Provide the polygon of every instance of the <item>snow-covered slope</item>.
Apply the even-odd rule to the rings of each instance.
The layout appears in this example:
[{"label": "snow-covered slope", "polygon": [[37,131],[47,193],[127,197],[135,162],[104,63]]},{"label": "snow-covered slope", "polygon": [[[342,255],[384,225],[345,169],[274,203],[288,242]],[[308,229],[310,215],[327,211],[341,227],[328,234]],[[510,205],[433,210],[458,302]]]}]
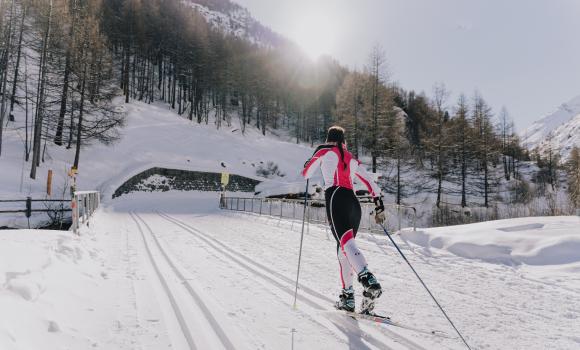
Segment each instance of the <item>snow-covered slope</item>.
[{"label": "snow-covered slope", "polygon": [[[207,125],[189,121],[180,117],[163,105],[153,105],[137,102],[119,105],[127,111],[126,126],[120,130],[121,139],[112,145],[95,144],[84,147],[81,152],[77,183],[80,190],[101,190],[103,200],[110,199],[113,192],[124,182],[136,174],[153,167],[162,167],[187,170],[215,172],[227,172],[261,180],[280,180],[291,182],[300,178],[299,169],[312,153],[311,147],[283,141],[274,135],[262,136],[260,131],[252,127],[247,127],[245,135],[241,134],[238,119],[233,117],[232,126],[224,125],[218,131],[212,121]],[[29,195],[35,198],[44,198],[48,170],[53,169],[53,198],[68,197],[67,172],[74,159],[74,150],[47,144],[46,161],[38,170],[37,180],[29,179],[30,162],[23,162],[23,131],[19,122],[24,119],[17,115],[17,122],[5,130],[2,155],[0,161],[2,176],[0,183],[0,198],[21,199]],[[259,176],[256,170],[272,161],[284,176],[267,179]],[[26,217],[18,213],[13,220],[6,215],[0,216],[0,226],[17,227],[26,227]]]},{"label": "snow-covered slope", "polygon": [[554,112],[537,121],[531,126],[520,133],[523,145],[529,149],[537,148],[541,151],[545,151],[550,147],[555,150],[559,150],[564,159],[567,157],[574,146],[580,146],[580,95],[563,104]]},{"label": "snow-covered slope", "polygon": [[558,150],[563,160],[567,159],[574,147],[580,147],[580,110],[577,115],[567,122],[557,127],[544,138],[538,145],[539,150],[544,152],[550,148]]},{"label": "snow-covered slope", "polygon": [[211,26],[227,34],[241,38],[258,45],[268,47],[278,47],[283,44],[288,42],[288,40],[263,25],[255,19],[247,9],[235,3],[228,1],[220,1],[221,7],[211,1],[189,0],[182,0],[183,3],[196,9],[206,20]]},{"label": "snow-covered slope", "polygon": [[[298,307],[292,308],[301,225],[288,220],[219,210],[217,195],[212,193],[167,192],[163,193],[132,193],[105,204],[98,212],[89,228],[83,227],[80,238],[53,231],[5,231],[0,233],[0,350],[55,349],[282,349],[465,349],[458,339],[446,339],[414,331],[353,320],[333,310],[332,304],[340,289],[335,240],[329,237],[324,226],[310,225],[304,238]],[[580,257],[577,247],[580,219],[576,217],[537,217],[455,227],[422,230],[424,239],[409,232],[394,236],[405,254],[474,349],[578,349],[580,341],[577,330],[580,317]],[[377,302],[376,312],[391,315],[394,321],[422,330],[441,330],[453,336],[453,331],[386,237],[359,233],[356,240],[386,292]],[[503,252],[503,256],[537,258],[532,264],[515,264],[509,259],[482,261],[490,252]],[[360,286],[356,283],[357,308],[360,301]],[[567,259],[544,259],[562,255]]]}]

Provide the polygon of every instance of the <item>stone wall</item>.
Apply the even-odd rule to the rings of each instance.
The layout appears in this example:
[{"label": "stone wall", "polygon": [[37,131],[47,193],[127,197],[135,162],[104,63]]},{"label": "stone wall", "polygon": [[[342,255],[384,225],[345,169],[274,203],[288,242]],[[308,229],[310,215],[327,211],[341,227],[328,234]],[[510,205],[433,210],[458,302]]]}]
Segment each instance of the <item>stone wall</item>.
[{"label": "stone wall", "polygon": [[[115,191],[113,198],[132,192],[144,192],[177,190],[186,191],[221,191],[221,173],[202,172],[160,168],[155,167],[142,172],[128,180]],[[255,187],[260,181],[237,175],[230,174],[229,183],[226,187],[226,191],[239,192],[254,192]]]}]

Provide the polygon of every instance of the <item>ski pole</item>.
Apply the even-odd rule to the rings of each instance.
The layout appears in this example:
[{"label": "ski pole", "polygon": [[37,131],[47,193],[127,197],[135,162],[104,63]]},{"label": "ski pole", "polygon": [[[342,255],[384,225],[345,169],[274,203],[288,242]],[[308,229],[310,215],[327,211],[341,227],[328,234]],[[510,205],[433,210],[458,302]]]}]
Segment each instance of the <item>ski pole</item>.
[{"label": "ski pole", "polygon": [[459,336],[468,349],[471,350],[471,348],[457,328],[434,296],[413,267],[401,250],[394,240],[391,235],[383,224],[379,224],[394,246],[398,252],[411,269],[420,282],[448,321]]},{"label": "ski pole", "polygon": [[306,182],[306,188],[304,197],[304,203],[303,216],[301,234],[299,253],[296,282],[295,289],[293,308],[296,309],[297,305],[297,296],[299,277],[301,262],[301,258],[303,243],[304,232],[306,213],[307,204],[307,200],[309,185],[309,179],[307,179]]}]

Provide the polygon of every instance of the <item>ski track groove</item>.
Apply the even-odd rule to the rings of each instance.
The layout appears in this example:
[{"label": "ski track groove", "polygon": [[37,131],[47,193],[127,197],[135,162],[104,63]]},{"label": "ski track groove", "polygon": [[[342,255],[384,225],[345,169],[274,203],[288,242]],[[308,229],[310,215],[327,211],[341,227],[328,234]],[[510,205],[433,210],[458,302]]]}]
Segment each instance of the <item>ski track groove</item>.
[{"label": "ski track groove", "polygon": [[[293,285],[294,285],[295,281],[278,272],[271,269],[236,251],[214,238],[208,237],[210,239],[220,246],[241,258],[246,260],[257,267],[261,268],[283,280]],[[435,330],[431,331],[401,324],[391,324],[392,327],[397,327],[430,336],[435,336],[451,340],[456,340],[457,338],[447,334],[447,332]],[[322,294],[299,283],[299,289],[304,291],[329,303],[333,304],[335,301]],[[401,337],[401,336],[387,329],[384,330],[394,337]],[[204,233],[197,229],[195,229],[201,233]],[[366,243],[371,243],[368,239]],[[230,231],[232,229],[225,228]],[[164,214],[168,216],[170,215]],[[414,344],[418,346],[420,345]]]},{"label": "ski track groove", "polygon": [[190,331],[186,324],[184,317],[179,308],[177,304],[176,300],[160,270],[154,258],[141,226],[133,214],[134,213],[129,213],[131,217],[137,226],[138,229],[141,234],[149,259],[166,294],[169,300],[182,332],[189,346],[190,350],[197,350],[197,346],[196,346]]},{"label": "ski track groove", "polygon": [[[275,275],[279,278],[294,285],[295,281],[275,271],[232,249],[214,238],[208,237],[214,241],[219,245],[226,249],[228,249],[234,254],[269,272],[270,273]],[[454,340],[459,338],[449,335],[446,331],[434,330],[430,331],[428,330],[402,324],[393,324],[390,326],[398,327],[431,336],[437,336],[443,338]],[[301,284],[299,284],[299,289],[303,290],[314,296],[315,296],[331,304],[335,301],[324,295]],[[364,238],[362,239],[372,246],[375,246],[368,239]],[[227,228],[227,230],[232,231],[231,229]],[[397,323],[394,320],[393,323]]]},{"label": "ski track groove", "polygon": [[137,213],[133,213],[145,226],[151,234],[159,250],[175,274],[203,313],[206,319],[211,326],[214,332],[218,337],[225,349],[230,350],[235,350],[236,348],[219,324],[211,312],[207,307],[200,296],[194,290],[189,282],[173,262],[161,245],[158,239],[151,228],[142,217],[140,217]]},{"label": "ski track groove", "polygon": [[[231,258],[249,271],[256,274],[290,295],[294,296],[294,290],[271,278],[265,274],[258,271],[239,260],[242,259],[254,266],[267,272],[292,285],[296,282],[280,273],[269,268],[238,252],[212,237],[186,223],[167,214],[158,212],[158,215],[168,221],[178,226],[205,242],[217,251]],[[395,341],[411,349],[426,350],[426,349],[413,341],[394,332],[385,327],[381,327],[381,331],[385,332]],[[304,291],[312,296],[320,299],[332,304],[333,300],[322,294],[303,285],[299,284],[299,289]],[[327,308],[299,293],[298,298],[310,306],[319,311],[329,311]],[[380,348],[384,348],[388,346],[364,331],[364,339],[370,342],[371,344]],[[366,338],[371,338],[375,341],[373,342]],[[350,323],[347,326],[352,329]]]},{"label": "ski track groove", "polygon": [[[242,267],[278,288],[291,296],[294,296],[294,290],[269,277],[265,274],[256,270],[231,254],[221,249],[199,235],[208,236],[198,232],[194,232],[191,230],[197,230],[190,227],[183,227],[188,225],[182,223],[178,220],[171,217],[165,218],[160,214],[158,215],[171,222],[185,230],[197,238],[203,241],[218,252],[228,257]],[[373,336],[365,332],[361,338],[378,348],[383,349],[388,349],[393,350],[393,349]],[[326,308],[302,295],[298,295],[298,299],[309,305],[311,307],[318,311],[326,311]],[[333,333],[336,331],[331,329],[327,326],[314,319],[311,315],[305,314],[310,317],[312,321],[328,329]],[[354,330],[354,326],[349,323],[345,325],[352,330]],[[242,257],[246,260],[250,260],[248,257]],[[418,350],[423,348],[417,347]],[[171,221],[176,220],[177,222]]]}]

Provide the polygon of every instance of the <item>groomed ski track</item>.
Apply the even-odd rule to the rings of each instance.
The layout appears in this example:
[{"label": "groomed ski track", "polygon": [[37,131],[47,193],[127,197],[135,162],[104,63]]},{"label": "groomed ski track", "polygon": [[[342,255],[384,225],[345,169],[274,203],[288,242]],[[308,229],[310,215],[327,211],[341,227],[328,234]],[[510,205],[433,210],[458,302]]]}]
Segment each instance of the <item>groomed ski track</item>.
[{"label": "groomed ski track", "polygon": [[194,289],[190,280],[187,279],[176,266],[161,245],[158,239],[147,223],[136,213],[130,213],[130,214],[138,229],[142,237],[145,248],[150,261],[165,292],[170,302],[184,337],[186,339],[189,349],[193,350],[199,348],[194,340],[194,336],[196,329],[190,327],[184,316],[184,309],[187,310],[188,303],[180,305],[177,301],[174,293],[167,283],[166,279],[162,273],[152,251],[140,222],[143,224],[153,241],[156,248],[161,255],[163,262],[167,264],[171,269],[176,277],[181,283],[203,315],[208,324],[223,347],[228,350],[232,350],[236,348],[226,334],[218,322],[199,295]]},{"label": "groomed ski track", "polygon": [[[128,252],[132,258],[129,280],[127,286],[133,285],[135,305],[122,306],[120,322],[123,326],[135,324],[132,335],[122,328],[113,341],[125,344],[141,344],[136,348],[149,349],[155,340],[156,347],[169,346],[174,349],[285,349],[353,349],[463,349],[458,340],[427,334],[432,329],[454,336],[445,321],[413,279],[394,251],[378,236],[376,240],[362,233],[357,239],[387,292],[381,297],[377,306],[377,313],[389,315],[407,329],[390,325],[382,325],[366,320],[356,320],[334,310],[333,304],[339,290],[336,257],[336,243],[326,234],[324,226],[312,225],[306,233],[297,309],[292,308],[301,225],[290,220],[218,210],[216,194],[171,195],[139,193],[106,203],[96,216],[90,228],[95,237],[102,236],[104,246]],[[414,257],[426,270],[437,269],[437,278],[450,269],[447,264],[442,265],[418,255]],[[450,297],[457,297],[459,288],[446,281],[440,282],[452,287]],[[355,282],[357,307],[360,303],[360,286]],[[127,250],[123,245],[106,243],[119,240],[127,241]],[[469,307],[468,301],[457,305]],[[445,279],[454,277],[451,273]],[[451,305],[448,299],[444,305]]]},{"label": "groomed ski track", "polygon": [[[164,248],[158,237],[147,222],[138,213],[129,213],[142,237],[145,249],[151,263],[170,303],[188,349],[200,349],[199,342],[195,338],[199,333],[184,314],[194,304],[200,309],[213,334],[205,334],[206,338],[213,336],[221,342],[221,348],[228,349],[248,348],[243,344],[233,344],[209,309],[205,306],[204,301],[194,290],[190,279],[186,278],[170,256],[171,252]],[[327,305],[332,305],[333,300],[307,287],[300,285],[299,305],[298,312],[308,317],[310,321],[326,329],[351,348],[362,349],[402,349],[425,350],[425,348],[410,340],[387,329],[382,330],[390,339],[374,336],[357,328],[355,321],[339,314],[325,316],[320,312],[332,310]],[[241,267],[268,284],[274,294],[278,291],[285,293],[287,297],[282,300],[291,313],[292,287],[295,281],[228,247],[209,235],[180,220],[163,213],[156,213],[159,217],[179,227],[213,250],[216,254],[220,254],[237,266]],[[182,288],[174,286],[170,287],[164,274],[159,267],[160,263],[170,267],[176,280],[181,281]],[[191,297],[191,303],[177,301],[175,295],[183,292],[178,289],[185,289]],[[157,254],[152,253],[153,246]],[[351,333],[355,334],[354,338]]]},{"label": "groomed ski track", "polygon": [[[283,342],[280,348],[290,348],[294,337],[294,349],[311,348],[316,344],[316,348],[381,349],[395,350],[400,349],[425,350],[442,344],[443,340],[427,339],[432,337],[383,325],[377,325],[365,320],[355,320],[332,310],[336,292],[329,294],[301,283],[299,289],[297,310],[292,308],[294,288],[295,259],[286,262],[294,271],[280,271],[275,264],[265,265],[263,256],[251,254],[242,247],[236,247],[219,239],[223,228],[218,221],[215,231],[196,224],[196,218],[204,217],[203,213],[183,216],[180,211],[176,214],[165,211],[134,211],[129,209],[124,213],[113,213],[124,218],[127,234],[139,236],[139,243],[133,238],[133,251],[145,258],[148,278],[163,314],[168,339],[172,347],[178,349],[232,349],[275,348],[271,345]],[[292,222],[269,218],[259,218],[268,226],[295,226]],[[273,318],[272,329],[254,327],[260,324],[253,313],[262,314],[265,319]],[[251,222],[256,216],[224,212],[224,215]],[[245,306],[234,307],[238,299],[249,304],[254,309],[257,302],[261,309],[243,311]],[[457,348],[451,340],[446,339],[444,348]],[[333,254],[332,250],[319,252],[324,255]],[[252,234],[240,229],[239,235]],[[234,296],[242,291],[243,297]]]},{"label": "groomed ski track", "polygon": [[[222,254],[238,265],[244,268],[249,272],[259,277],[272,286],[287,294],[287,304],[289,308],[292,306],[290,302],[294,292],[292,288],[295,282],[291,279],[263,265],[225,245],[210,235],[197,229],[181,220],[176,219],[164,213],[158,214],[163,218],[185,230],[214,249],[217,253]],[[322,311],[329,310],[329,306],[334,304],[333,300],[301,284],[299,286],[300,293],[298,297],[300,302],[308,305],[308,309],[302,306],[297,310],[312,317],[312,321],[319,324],[345,340],[345,331],[357,331],[355,323],[344,316],[339,314],[335,315],[334,325],[323,320],[317,320],[316,313]],[[380,349],[393,349],[397,344],[391,344],[386,340],[380,340],[366,332],[357,329],[360,333],[360,337],[370,344]],[[399,343],[409,349],[415,349],[420,350],[425,348],[408,339],[397,334],[385,328],[384,332],[395,342]],[[340,326],[346,327],[341,331]],[[275,276],[278,280],[269,276]],[[365,348],[361,342],[361,348]]]}]

